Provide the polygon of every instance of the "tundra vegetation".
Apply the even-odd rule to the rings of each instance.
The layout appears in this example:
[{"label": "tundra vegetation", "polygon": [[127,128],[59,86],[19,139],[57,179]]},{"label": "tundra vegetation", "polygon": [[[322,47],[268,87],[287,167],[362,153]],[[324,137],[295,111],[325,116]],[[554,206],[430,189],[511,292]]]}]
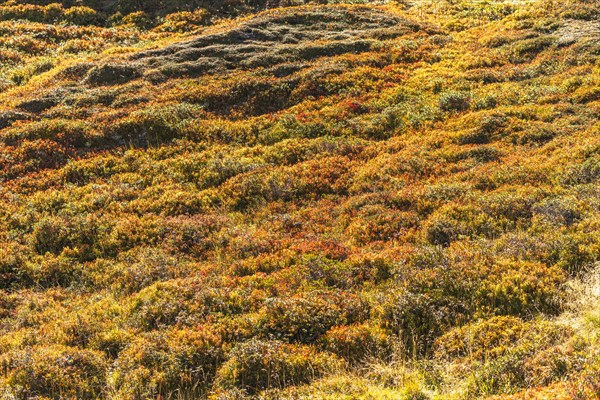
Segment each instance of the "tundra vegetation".
[{"label": "tundra vegetation", "polygon": [[5,399],[231,399],[591,399],[600,397],[600,202],[600,0],[531,1],[409,0],[382,4],[336,1],[305,4],[294,0],[82,1],[13,0],[0,4],[0,398]]}]

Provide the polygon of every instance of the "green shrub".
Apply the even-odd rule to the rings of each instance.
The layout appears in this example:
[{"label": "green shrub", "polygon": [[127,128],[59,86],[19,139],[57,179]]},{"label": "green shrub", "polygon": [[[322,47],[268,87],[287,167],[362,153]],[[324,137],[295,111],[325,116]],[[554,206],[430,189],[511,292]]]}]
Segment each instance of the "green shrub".
[{"label": "green shrub", "polygon": [[501,137],[507,125],[507,118],[505,115],[498,113],[492,114],[485,114],[481,117],[478,117],[477,126],[473,129],[458,135],[455,138],[456,143],[460,145],[473,144],[487,144],[495,138]]},{"label": "green shrub", "polygon": [[565,184],[572,185],[587,184],[592,183],[600,179],[600,159],[596,157],[590,157],[582,163],[570,166],[563,175],[562,179]]},{"label": "green shrub", "polygon": [[[488,94],[483,97],[478,97],[475,103],[475,109],[478,110],[488,110],[496,108],[499,104],[499,100],[496,98],[498,97],[493,94]],[[489,78],[487,79],[491,79],[495,80],[495,78]]]},{"label": "green shrub", "polygon": [[210,286],[200,278],[188,278],[186,279],[176,279],[165,282],[158,282],[142,290],[132,298],[129,307],[129,323],[135,327],[148,331],[158,329],[162,329],[174,325],[181,325],[192,326],[202,321],[207,316],[220,314],[228,317],[248,310],[250,300],[241,292],[237,292],[225,287],[218,287]]},{"label": "green shrub", "polygon": [[468,357],[472,360],[477,360],[484,361],[491,358],[499,357],[511,350],[511,346],[522,337],[525,325],[520,318],[507,316],[502,316],[480,321],[458,328],[452,330],[445,334],[436,341],[436,357],[450,359],[460,357]]},{"label": "green shrub", "polygon": [[170,14],[165,17],[163,23],[155,29],[160,31],[173,32],[182,32],[191,31],[199,27],[207,24],[209,17],[208,12],[204,9],[199,9],[192,12],[184,11]]},{"label": "green shrub", "polygon": [[[584,369],[588,356],[588,349],[585,344],[585,339],[579,338],[574,340],[570,340],[563,344],[556,345],[545,349],[529,357],[524,364],[524,368],[526,377],[526,385],[535,387],[548,386]],[[581,342],[577,343],[577,339]]]},{"label": "green shrub", "polygon": [[498,161],[502,155],[502,152],[496,148],[491,146],[479,146],[460,153],[455,154],[453,158],[460,160],[469,159],[469,158],[481,163],[486,163],[496,161]]},{"label": "green shrub", "polygon": [[555,39],[551,37],[544,36],[538,37],[519,41],[511,45],[511,53],[513,58],[513,62],[523,62],[532,58],[539,53],[553,44],[554,44]]},{"label": "green shrub", "polygon": [[47,169],[53,169],[61,167],[66,163],[68,155],[67,155],[64,147],[54,142],[47,140],[35,140],[31,141],[26,141],[21,144],[15,153],[17,163],[16,163],[7,171],[7,175],[12,177]]},{"label": "green shrub", "polygon": [[580,207],[577,203],[575,198],[547,198],[533,206],[533,211],[537,217],[556,226],[571,226],[582,218],[582,214]]},{"label": "green shrub", "polygon": [[177,105],[167,105],[155,108],[150,107],[133,113],[127,117],[112,125],[105,128],[105,132],[106,138],[114,142],[118,145],[130,145],[142,147],[160,146],[162,144],[170,142],[183,134],[182,127],[186,119],[192,118],[198,111],[198,107],[187,105],[189,104],[179,104]]},{"label": "green shrub", "polygon": [[[19,142],[39,140],[39,143],[47,143],[53,141],[65,146],[85,147],[91,145],[91,138],[92,134],[88,126],[82,121],[63,119],[58,118],[56,119],[44,119],[28,124],[24,127],[14,128],[7,130],[6,135],[6,142],[14,144]],[[50,153],[44,158],[56,158],[57,156]],[[40,162],[44,162],[43,158]]]},{"label": "green shrub", "polygon": [[31,243],[35,251],[41,255],[48,253],[59,255],[65,250],[72,251],[71,254],[76,256],[83,261],[87,261],[93,259],[97,256],[98,233],[98,222],[91,216],[89,217],[68,218],[62,217],[47,217],[43,218],[34,225],[31,239]]},{"label": "green shrub", "polygon": [[412,213],[394,211],[382,206],[375,205],[371,206],[365,206],[358,215],[349,225],[345,231],[348,235],[358,245],[363,245],[378,241],[391,241],[400,237],[411,229],[415,227],[418,219],[416,215]]},{"label": "green shrub", "polygon": [[455,139],[455,142],[460,145],[473,144],[485,144],[489,143],[491,139],[491,135],[485,131],[479,130],[473,130],[457,135]]},{"label": "green shrub", "polygon": [[153,398],[162,397],[169,398],[177,393],[190,397],[203,396],[211,386],[218,367],[224,359],[224,354],[220,337],[208,329],[200,327],[196,329],[174,330],[148,333],[138,336],[120,353],[115,363],[115,367],[111,374],[111,380],[119,396],[125,398]]},{"label": "green shrub", "polygon": [[51,3],[46,5],[28,4],[16,4],[12,2],[8,2],[0,7],[0,20],[14,20],[25,19],[33,22],[50,23],[59,23],[63,18],[67,17],[66,19],[74,14],[82,12],[79,10],[74,10],[79,8],[88,10],[92,12],[94,11],[85,7],[75,7],[67,9],[64,9],[62,4],[56,3]]},{"label": "green shrub", "polygon": [[315,341],[332,327],[364,321],[368,316],[369,310],[367,305],[358,296],[340,291],[314,291],[287,298],[277,298],[269,299],[261,312],[261,318],[259,328],[262,333],[270,338],[305,343],[310,343]]},{"label": "green shrub", "polygon": [[564,296],[561,286],[566,278],[565,273],[558,267],[554,266],[550,267],[540,263],[520,261],[519,262],[499,261],[483,271],[486,275],[477,292],[477,296],[484,308],[496,314],[507,315],[522,315],[542,313],[553,315],[561,311],[561,306]]},{"label": "green shrub", "polygon": [[56,399],[67,398],[90,399],[98,399],[105,395],[108,365],[102,353],[93,351],[54,345],[55,346],[42,347],[5,354],[2,357],[5,370],[8,374],[8,382],[16,391],[15,395],[19,397],[24,396],[28,397],[39,396]]},{"label": "green shrub", "polygon": [[22,276],[21,280],[30,281],[40,287],[48,288],[53,287],[67,287],[81,285],[87,283],[86,271],[81,263],[67,255],[63,256],[56,256],[55,254],[47,253],[44,255],[35,257],[25,264],[21,271]]},{"label": "green shrub", "polygon": [[90,345],[91,348],[104,352],[106,356],[111,359],[115,359],[132,341],[133,334],[131,332],[121,329],[112,329],[110,330],[105,330],[96,334],[94,338],[92,338]]},{"label": "green shrub", "polygon": [[443,332],[463,319],[464,310],[460,302],[448,295],[439,294],[434,296],[430,294],[414,293],[401,289],[394,293],[389,294],[381,305],[381,317],[384,327],[388,329],[400,339],[400,346],[407,356],[416,357],[425,355],[430,353],[436,340]]},{"label": "green shrub", "polygon": [[153,19],[150,15],[143,11],[136,11],[124,16],[121,20],[121,23],[125,24],[132,25],[141,29],[148,29],[152,27],[154,23]]},{"label": "green shrub", "polygon": [[64,18],[69,22],[76,25],[88,25],[97,24],[101,20],[95,10],[89,7],[83,6],[77,6],[75,7],[71,7],[65,10],[64,14]]},{"label": "green shrub", "polygon": [[459,238],[464,232],[463,228],[459,223],[448,218],[437,218],[428,223],[426,230],[426,237],[428,242],[434,245],[444,246],[448,246],[453,242],[459,239]]},{"label": "green shrub", "polygon": [[[527,387],[532,375],[532,363],[537,363],[540,358],[540,354],[551,348],[572,334],[570,329],[558,324],[538,321],[535,323],[527,324],[524,328],[521,338],[514,343],[509,349],[500,356],[491,360],[475,370],[468,380],[467,390],[470,396],[476,396],[512,393],[517,388]],[[556,381],[562,378],[569,371],[558,364],[550,368],[557,368],[551,374],[550,381]],[[552,357],[560,363],[560,354],[555,353]]]},{"label": "green shrub", "polygon": [[459,112],[468,110],[470,108],[471,100],[471,95],[465,92],[451,91],[442,94],[439,99],[439,107],[442,111],[449,112]]},{"label": "green shrub", "polygon": [[393,339],[389,337],[385,331],[378,327],[367,324],[355,324],[355,325],[335,327],[329,330],[322,338],[322,345],[324,349],[339,356],[349,362],[351,365],[358,366],[373,359],[378,359],[387,360],[391,356],[393,349]]},{"label": "green shrub", "polygon": [[535,198],[535,194],[521,193],[516,193],[509,190],[504,191],[496,191],[481,197],[478,202],[483,212],[493,221],[495,225],[500,227],[504,232],[520,228],[529,226],[533,213],[532,209]]},{"label": "green shrub", "polygon": [[583,104],[592,102],[600,100],[600,88],[595,87],[593,88],[582,88],[576,91],[573,96],[574,100],[578,103],[582,103]]},{"label": "green shrub", "polygon": [[98,259],[93,263],[86,265],[85,274],[94,286],[105,287],[120,293],[127,294],[135,293],[157,282],[166,281],[180,277],[189,272],[189,268],[174,257],[157,248],[139,247],[130,251],[123,251],[118,255],[116,260],[110,259]]},{"label": "green shrub", "polygon": [[518,131],[512,134],[511,137],[512,142],[519,145],[541,145],[545,144],[549,142],[560,134],[551,126],[545,126],[533,125],[521,131]]},{"label": "green shrub", "polygon": [[30,284],[30,278],[24,273],[23,268],[26,262],[28,252],[26,246],[15,244],[8,245],[3,243],[0,247],[0,289],[10,289],[11,287]]},{"label": "green shrub", "polygon": [[231,351],[229,360],[219,369],[217,377],[217,386],[224,389],[233,388],[240,388],[252,395],[267,389],[282,388],[309,383],[318,378],[339,369],[341,365],[338,359],[330,354],[317,352],[310,347],[306,346],[285,344],[277,341],[262,341],[254,339],[240,344]]},{"label": "green shrub", "polygon": [[486,215],[480,207],[474,205],[470,207],[464,206],[458,206],[453,203],[441,207],[432,214],[424,225],[424,232],[426,240],[430,243],[435,245],[448,246],[453,242],[463,239],[479,237],[491,237],[500,232],[501,227],[497,221]]}]

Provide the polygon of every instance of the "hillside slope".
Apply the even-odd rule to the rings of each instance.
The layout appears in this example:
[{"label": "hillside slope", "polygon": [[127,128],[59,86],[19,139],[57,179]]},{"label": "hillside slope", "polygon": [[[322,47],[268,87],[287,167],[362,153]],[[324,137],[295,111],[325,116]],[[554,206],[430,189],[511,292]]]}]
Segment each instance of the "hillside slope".
[{"label": "hillside slope", "polygon": [[[178,13],[145,27],[137,13],[124,16],[125,23],[111,27],[81,17],[96,13],[69,6],[29,6],[15,18],[1,18],[0,153],[0,394],[7,399],[156,399],[160,398],[367,399],[591,399],[600,397],[600,355],[597,263],[600,257],[600,48],[599,1],[536,2],[413,2],[383,5],[311,5],[277,8],[213,23]],[[0,15],[14,15],[16,4],[0,5]],[[235,13],[264,7],[245,2]]]}]

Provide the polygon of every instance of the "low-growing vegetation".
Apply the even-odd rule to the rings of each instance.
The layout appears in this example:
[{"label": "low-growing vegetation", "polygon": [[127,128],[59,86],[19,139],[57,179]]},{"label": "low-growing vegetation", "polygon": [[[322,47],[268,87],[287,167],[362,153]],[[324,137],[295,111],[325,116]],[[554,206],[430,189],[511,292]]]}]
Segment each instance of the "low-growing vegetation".
[{"label": "low-growing vegetation", "polygon": [[591,399],[600,397],[600,341],[598,273],[600,258],[600,25],[598,0],[470,1],[254,1],[84,2],[19,0],[0,4],[0,396],[4,399],[515,399]]}]

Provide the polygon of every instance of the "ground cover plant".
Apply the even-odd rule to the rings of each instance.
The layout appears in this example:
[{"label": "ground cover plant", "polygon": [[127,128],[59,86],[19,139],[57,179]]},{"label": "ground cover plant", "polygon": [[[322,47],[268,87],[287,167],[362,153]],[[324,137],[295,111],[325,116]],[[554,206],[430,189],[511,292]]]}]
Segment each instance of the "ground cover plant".
[{"label": "ground cover plant", "polygon": [[587,399],[600,398],[600,29],[598,0],[333,2],[284,1],[54,2],[29,0],[0,3],[0,398],[7,399]]}]

